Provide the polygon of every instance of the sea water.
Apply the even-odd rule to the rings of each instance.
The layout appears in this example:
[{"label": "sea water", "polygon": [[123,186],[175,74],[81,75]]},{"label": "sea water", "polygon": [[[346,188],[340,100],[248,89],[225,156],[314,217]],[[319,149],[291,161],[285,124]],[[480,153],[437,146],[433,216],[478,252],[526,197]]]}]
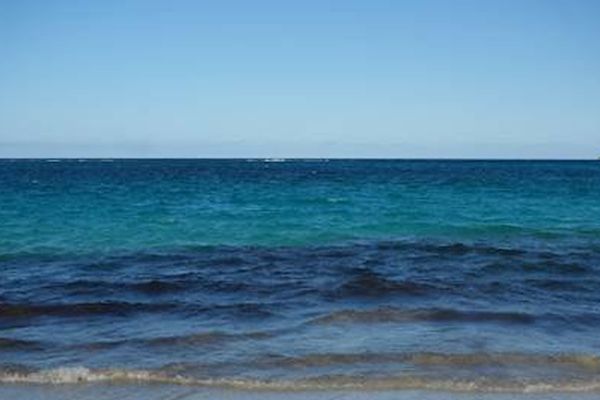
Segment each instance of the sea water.
[{"label": "sea water", "polygon": [[0,398],[28,387],[28,395],[66,390],[74,397],[90,384],[150,385],[217,390],[280,392],[345,391],[387,391],[408,396],[413,390],[452,393],[600,393],[600,162],[566,161],[321,160],[243,160],[0,160]]}]

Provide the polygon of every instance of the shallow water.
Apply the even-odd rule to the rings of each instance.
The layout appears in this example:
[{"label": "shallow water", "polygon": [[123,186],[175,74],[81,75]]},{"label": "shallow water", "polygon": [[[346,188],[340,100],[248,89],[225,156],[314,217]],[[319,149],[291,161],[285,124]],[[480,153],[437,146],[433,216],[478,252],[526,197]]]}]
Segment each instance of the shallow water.
[{"label": "shallow water", "polygon": [[0,167],[0,377],[4,394],[25,384],[160,384],[216,390],[269,391],[391,391],[432,390],[456,393],[600,393],[600,173],[599,162],[298,160],[274,163],[257,160],[73,160],[1,160]]},{"label": "shallow water", "polygon": [[453,393],[429,391],[408,390],[398,391],[301,391],[285,392],[241,391],[217,389],[201,389],[181,386],[165,385],[146,385],[86,384],[84,385],[56,385],[52,386],[44,385],[25,387],[21,385],[8,385],[0,386],[0,398],[10,400],[24,399],[33,400],[62,400],[66,399],[97,400],[198,400],[210,399],[245,400],[280,400],[284,399],[297,400],[511,400],[517,398],[521,400],[597,400],[597,393],[584,393],[572,394],[564,393],[522,394],[516,395],[512,393],[501,394],[497,393]]}]

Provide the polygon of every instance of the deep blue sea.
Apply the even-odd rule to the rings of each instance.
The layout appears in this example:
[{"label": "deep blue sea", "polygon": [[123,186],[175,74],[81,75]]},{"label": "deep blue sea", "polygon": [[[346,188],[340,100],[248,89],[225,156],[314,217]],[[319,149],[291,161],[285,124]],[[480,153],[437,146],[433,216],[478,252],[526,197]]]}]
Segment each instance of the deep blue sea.
[{"label": "deep blue sea", "polygon": [[425,389],[468,392],[600,392],[600,161],[297,160],[68,160],[0,160],[0,382],[85,384],[91,382],[165,383],[239,389],[282,390],[345,389],[392,390]]}]

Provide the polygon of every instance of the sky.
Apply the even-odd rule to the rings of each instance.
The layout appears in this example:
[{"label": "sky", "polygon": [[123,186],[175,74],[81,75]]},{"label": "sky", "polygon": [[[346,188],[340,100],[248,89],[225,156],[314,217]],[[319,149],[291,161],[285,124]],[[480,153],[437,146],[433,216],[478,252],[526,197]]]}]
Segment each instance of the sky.
[{"label": "sky", "polygon": [[141,0],[63,1],[0,0],[0,157],[374,157],[397,158],[595,158],[600,156],[600,1],[592,0],[419,0],[282,0],[264,1]]}]

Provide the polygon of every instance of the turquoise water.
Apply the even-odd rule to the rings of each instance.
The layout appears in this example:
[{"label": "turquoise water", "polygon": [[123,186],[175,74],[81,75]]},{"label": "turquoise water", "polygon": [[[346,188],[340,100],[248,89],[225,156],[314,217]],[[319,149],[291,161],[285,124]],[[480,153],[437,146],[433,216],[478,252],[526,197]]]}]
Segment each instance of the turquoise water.
[{"label": "turquoise water", "polygon": [[407,237],[449,237],[454,239],[561,238],[595,239],[600,233],[600,162],[399,161],[354,161],[350,160],[269,162],[257,160],[116,160],[112,162],[66,160],[8,161],[1,161],[0,248],[4,253],[36,251],[79,252],[145,249],[155,247],[213,245],[304,245],[368,239]]},{"label": "turquoise water", "polygon": [[0,382],[8,384],[101,382],[156,383],[242,390],[437,390],[459,392],[600,392],[600,162],[576,161],[252,160],[0,160]]}]

